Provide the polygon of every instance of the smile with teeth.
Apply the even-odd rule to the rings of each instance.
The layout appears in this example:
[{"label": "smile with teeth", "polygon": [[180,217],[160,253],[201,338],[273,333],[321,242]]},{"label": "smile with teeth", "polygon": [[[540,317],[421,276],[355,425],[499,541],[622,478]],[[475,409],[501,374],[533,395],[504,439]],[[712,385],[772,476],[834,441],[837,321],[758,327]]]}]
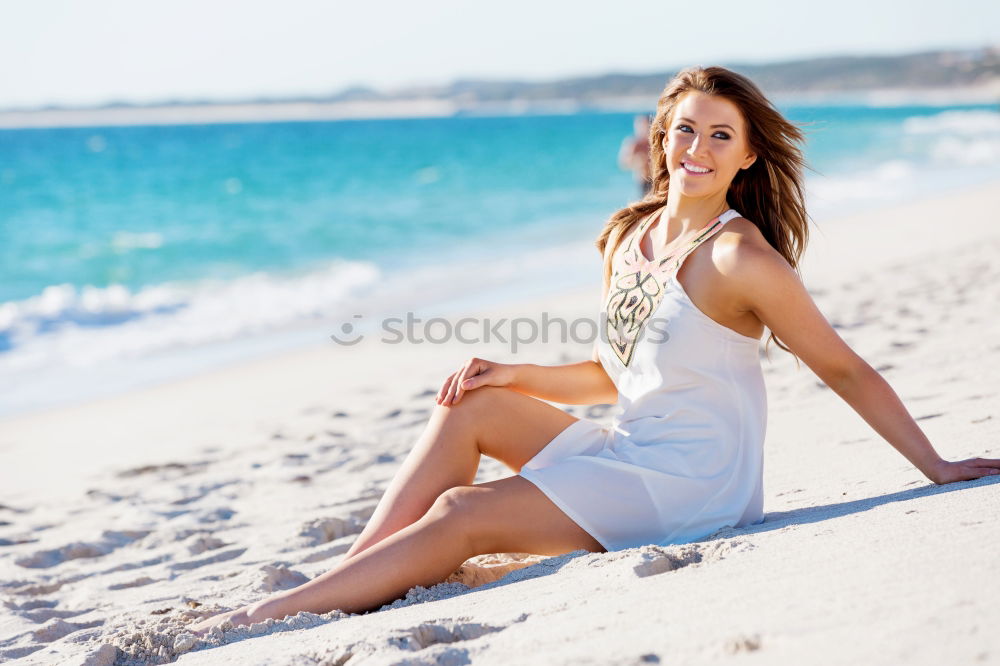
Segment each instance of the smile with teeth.
[{"label": "smile with teeth", "polygon": [[700,175],[705,174],[712,172],[712,170],[707,168],[701,167],[696,166],[686,162],[681,161],[681,164],[685,171],[691,173]]}]

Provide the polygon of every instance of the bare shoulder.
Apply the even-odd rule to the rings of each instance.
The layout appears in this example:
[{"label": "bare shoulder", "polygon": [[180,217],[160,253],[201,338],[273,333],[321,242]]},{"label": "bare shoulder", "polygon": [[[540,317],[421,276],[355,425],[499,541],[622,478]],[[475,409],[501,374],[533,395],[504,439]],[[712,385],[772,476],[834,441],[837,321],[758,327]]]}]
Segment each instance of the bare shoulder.
[{"label": "bare shoulder", "polygon": [[712,251],[713,264],[726,279],[728,291],[732,294],[739,294],[746,305],[752,302],[755,294],[759,294],[761,289],[766,289],[795,275],[795,271],[784,257],[767,241],[758,227],[748,219],[740,217],[731,219],[718,235]]},{"label": "bare shoulder", "polygon": [[728,221],[718,235],[715,244],[722,249],[732,251],[756,249],[772,249],[760,230],[752,221],[742,217],[737,217]]},{"label": "bare shoulder", "polygon": [[755,269],[763,268],[766,264],[774,262],[783,263],[791,270],[791,267],[782,255],[770,245],[758,227],[746,218],[732,218],[718,234],[713,252],[713,260],[721,272],[727,275],[731,275],[737,272],[743,273],[746,278],[746,273]]}]

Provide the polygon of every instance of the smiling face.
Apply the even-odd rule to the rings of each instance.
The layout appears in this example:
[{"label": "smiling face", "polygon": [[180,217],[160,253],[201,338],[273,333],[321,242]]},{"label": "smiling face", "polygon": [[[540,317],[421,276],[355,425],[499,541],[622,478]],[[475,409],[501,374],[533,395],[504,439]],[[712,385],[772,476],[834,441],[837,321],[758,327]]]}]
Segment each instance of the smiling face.
[{"label": "smiling face", "polygon": [[737,106],[726,98],[691,90],[679,99],[662,139],[671,190],[677,188],[686,196],[703,197],[720,191],[725,193],[738,171],[749,167],[757,159],[749,147],[744,120]]}]

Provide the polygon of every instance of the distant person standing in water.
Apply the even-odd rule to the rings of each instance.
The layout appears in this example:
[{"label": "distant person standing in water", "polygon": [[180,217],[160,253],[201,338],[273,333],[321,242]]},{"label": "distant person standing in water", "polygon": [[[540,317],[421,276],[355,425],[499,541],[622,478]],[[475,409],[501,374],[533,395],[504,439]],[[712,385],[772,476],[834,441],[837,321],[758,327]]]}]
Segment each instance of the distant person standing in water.
[{"label": "distant person standing in water", "polygon": [[619,153],[618,160],[620,168],[632,171],[638,186],[640,199],[645,198],[651,187],[650,157],[649,146],[649,134],[651,123],[650,117],[644,113],[635,116],[633,122],[634,130],[633,134],[625,139],[622,144]]}]

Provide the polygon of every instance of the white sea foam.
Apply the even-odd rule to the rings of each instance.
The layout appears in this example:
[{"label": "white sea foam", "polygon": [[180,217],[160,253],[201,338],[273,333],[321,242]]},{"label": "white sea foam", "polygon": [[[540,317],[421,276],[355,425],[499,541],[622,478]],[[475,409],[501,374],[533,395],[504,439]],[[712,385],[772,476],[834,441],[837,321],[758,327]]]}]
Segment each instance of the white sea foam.
[{"label": "white sea foam", "polygon": [[229,281],[203,281],[192,285],[163,284],[132,291],[121,285],[76,287],[66,284],[48,286],[37,296],[0,305],[0,339],[5,339],[10,350],[0,358],[0,364],[12,370],[23,370],[39,364],[91,365],[116,358],[134,357],[169,348],[221,341],[276,328],[303,319],[330,316],[359,289],[377,280],[381,272],[372,264],[359,262],[336,262],[328,268],[295,277],[281,277],[259,272]]},{"label": "white sea foam", "polygon": [[903,121],[902,128],[905,136],[904,143],[907,147],[915,147],[915,142],[928,142],[922,147],[935,166],[960,167],[993,166],[1000,164],[1000,112],[985,110],[952,110],[930,116],[912,117]]}]

